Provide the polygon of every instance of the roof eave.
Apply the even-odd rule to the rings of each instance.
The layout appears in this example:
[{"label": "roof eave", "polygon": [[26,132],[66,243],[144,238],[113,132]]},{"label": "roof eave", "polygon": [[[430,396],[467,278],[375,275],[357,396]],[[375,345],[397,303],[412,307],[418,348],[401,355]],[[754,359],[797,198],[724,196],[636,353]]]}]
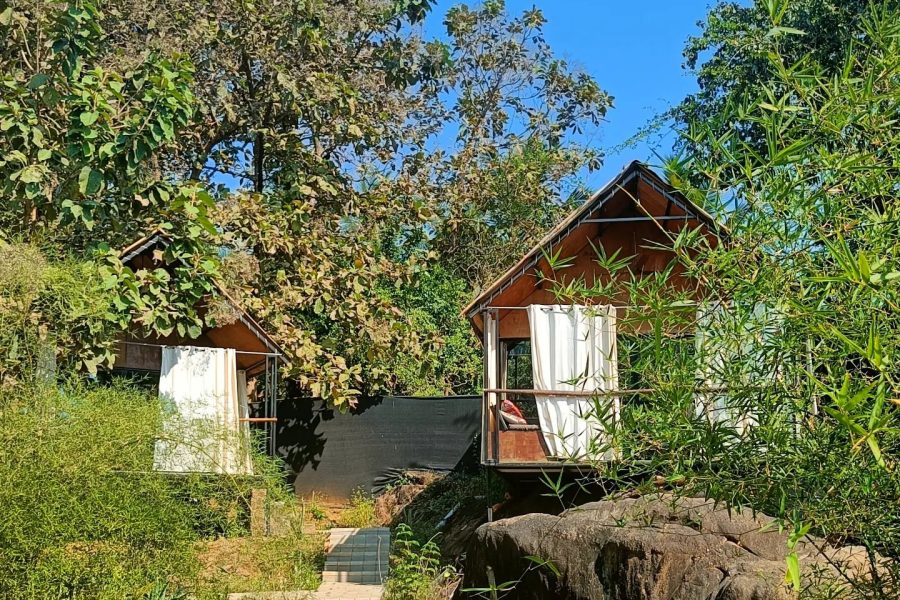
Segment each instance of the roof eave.
[{"label": "roof eave", "polygon": [[672,191],[664,189],[671,186],[651,169],[639,161],[634,160],[595,193],[580,207],[571,213],[542,238],[527,254],[483,291],[463,309],[462,316],[470,320],[475,328],[473,317],[499,293],[518,279],[539,260],[538,256],[546,246],[550,246],[569,233],[568,228],[579,225],[581,221],[603,205],[608,196],[620,190],[635,177],[640,177],[659,192],[682,206],[683,210],[692,212],[718,235],[722,231],[727,231],[723,225],[717,222],[709,213],[681,194],[674,196]]},{"label": "roof eave", "polygon": [[[290,364],[280,346],[272,339],[252,316],[229,294],[218,280],[213,279],[213,283],[218,293],[222,295],[233,307],[239,314],[238,318],[269,351],[276,356],[281,363],[286,366]],[[120,250],[120,259],[123,263],[127,263],[148,248],[158,243],[162,242],[166,244],[171,243],[171,239],[161,228],[157,228],[146,235]]]}]

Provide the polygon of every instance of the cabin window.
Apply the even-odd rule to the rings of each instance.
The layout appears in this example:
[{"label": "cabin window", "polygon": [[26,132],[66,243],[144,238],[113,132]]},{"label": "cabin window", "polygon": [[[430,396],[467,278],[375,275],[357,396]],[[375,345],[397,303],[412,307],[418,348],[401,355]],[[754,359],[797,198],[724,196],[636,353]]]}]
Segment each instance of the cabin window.
[{"label": "cabin window", "polygon": [[533,380],[531,356],[531,340],[511,340],[503,342],[504,348],[503,353],[505,360],[505,367],[504,388],[509,389],[531,389],[533,385]]},{"label": "cabin window", "polygon": [[[530,339],[519,339],[517,340],[503,340],[501,348],[501,380],[504,389],[533,389],[533,381],[531,343]],[[504,393],[503,398],[513,401],[526,418],[537,419],[537,410],[534,395],[529,393]]]}]

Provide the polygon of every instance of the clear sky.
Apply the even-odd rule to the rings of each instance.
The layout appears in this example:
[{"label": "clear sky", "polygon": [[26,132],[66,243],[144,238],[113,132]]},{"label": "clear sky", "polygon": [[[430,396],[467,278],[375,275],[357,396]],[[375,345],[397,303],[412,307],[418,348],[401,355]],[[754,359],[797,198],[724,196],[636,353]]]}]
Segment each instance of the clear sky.
[{"label": "clear sky", "polygon": [[[545,36],[555,53],[593,76],[600,86],[614,97],[614,104],[593,145],[607,154],[603,168],[589,176],[586,182],[590,188],[598,188],[620,171],[624,165],[637,158],[658,165],[653,149],[664,156],[670,152],[675,135],[671,133],[661,140],[653,138],[613,155],[611,149],[632,137],[653,117],[680,101],[684,96],[696,89],[695,79],[682,68],[682,50],[686,39],[698,31],[697,22],[703,20],[711,3],[705,0],[507,0],[507,12],[517,14],[536,5],[546,17]],[[438,0],[427,25],[428,32],[435,35],[441,34],[443,17],[449,7],[458,4],[460,0]]]}]

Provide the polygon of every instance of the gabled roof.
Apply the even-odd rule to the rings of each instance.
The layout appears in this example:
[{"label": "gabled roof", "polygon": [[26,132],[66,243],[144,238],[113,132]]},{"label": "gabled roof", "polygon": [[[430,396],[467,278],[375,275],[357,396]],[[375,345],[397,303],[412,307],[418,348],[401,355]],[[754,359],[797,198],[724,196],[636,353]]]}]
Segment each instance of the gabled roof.
[{"label": "gabled roof", "polygon": [[595,193],[583,204],[571,213],[542,238],[525,256],[496,280],[463,309],[463,315],[471,319],[483,308],[511,285],[529,272],[540,260],[545,250],[550,250],[593,215],[612,197],[630,183],[640,180],[653,189],[670,202],[706,225],[713,233],[722,234],[726,228],[705,211],[676,190],[651,169],[640,161],[632,161],[621,172]]},{"label": "gabled roof", "polygon": [[[218,293],[234,308],[238,315],[238,321],[244,325],[270,352],[276,354],[283,364],[289,364],[281,348],[265,331],[259,324],[224,288],[219,281],[214,279],[213,283]],[[165,232],[158,228],[141,238],[131,243],[120,251],[120,259],[124,265],[149,249],[158,246],[166,247],[173,241]]]}]

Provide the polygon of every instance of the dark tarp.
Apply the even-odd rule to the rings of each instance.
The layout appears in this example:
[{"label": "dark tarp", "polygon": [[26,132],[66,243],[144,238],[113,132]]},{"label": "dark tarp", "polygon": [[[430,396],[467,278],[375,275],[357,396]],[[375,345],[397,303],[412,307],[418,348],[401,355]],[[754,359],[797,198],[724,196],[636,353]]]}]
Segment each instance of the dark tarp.
[{"label": "dark tarp", "polygon": [[295,473],[294,487],[298,494],[307,495],[313,492],[336,498],[348,498],[354,489],[376,492],[404,469],[452,470],[472,445],[479,428],[481,396],[454,396],[450,397],[386,397],[362,402],[350,413],[342,414],[326,407],[321,400],[305,398],[286,399],[278,404],[278,451]]}]

